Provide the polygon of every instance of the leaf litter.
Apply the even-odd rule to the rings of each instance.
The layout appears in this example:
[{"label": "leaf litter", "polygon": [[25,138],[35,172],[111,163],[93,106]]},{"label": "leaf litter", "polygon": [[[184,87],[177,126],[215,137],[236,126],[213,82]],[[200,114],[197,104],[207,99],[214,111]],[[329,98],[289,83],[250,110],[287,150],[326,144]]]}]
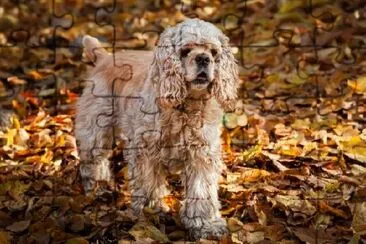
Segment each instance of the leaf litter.
[{"label": "leaf litter", "polygon": [[[341,1],[313,0],[313,19],[308,18],[305,1],[280,1],[269,4],[262,0],[254,0],[242,4],[234,2],[220,3],[216,0],[208,4],[203,1],[183,1],[198,17],[215,22],[222,29],[230,30],[230,38],[234,44],[269,45],[274,44],[273,33],[278,26],[295,31],[289,36],[284,32],[278,36],[279,45],[269,48],[248,48],[243,51],[244,60],[252,60],[265,66],[264,75],[259,68],[240,68],[241,86],[235,112],[224,115],[222,132],[223,156],[226,167],[220,180],[219,194],[222,207],[221,212],[227,221],[230,234],[222,243],[364,243],[366,234],[366,164],[366,134],[365,121],[366,81],[364,60],[365,50],[354,48],[351,43],[366,43],[363,29],[365,25],[365,10],[360,7],[346,13]],[[153,242],[185,242],[186,233],[179,222],[178,214],[182,197],[176,176],[169,177],[173,192],[163,201],[171,208],[163,219],[153,209],[145,208],[146,222],[138,221],[129,208],[130,199],[125,174],[126,166],[116,167],[116,186],[118,190],[114,195],[84,194],[77,172],[79,160],[73,131],[74,105],[80,92],[79,79],[87,67],[81,60],[81,52],[71,48],[59,52],[55,62],[36,69],[34,65],[50,57],[54,53],[48,48],[26,50],[19,47],[6,49],[7,60],[0,60],[1,75],[0,92],[2,97],[12,90],[17,91],[17,97],[0,103],[17,113],[0,132],[0,243],[110,243],[116,241],[127,243],[132,240],[142,243]],[[147,49],[152,47],[157,36],[145,36],[142,28],[164,28],[183,19],[183,14],[178,5],[153,1],[154,10],[144,10],[138,18],[127,12],[112,16],[114,21],[128,21],[122,34],[133,39],[122,43],[125,47],[139,48],[147,41]],[[5,14],[0,16],[0,41],[7,44],[6,36],[13,27],[38,21],[36,30],[43,38],[31,37],[28,43],[51,40],[52,36],[46,14],[42,18],[33,14],[48,12],[46,1],[42,0],[39,4],[29,3],[16,5],[10,2],[4,5]],[[58,37],[69,45],[86,33],[96,36],[106,36],[110,42],[113,36],[94,23],[94,12],[89,8],[103,6],[101,1],[89,2],[75,1],[75,22],[72,29],[58,33]],[[332,44],[341,47],[319,49],[316,58],[313,52],[304,48],[294,48],[294,44],[311,45],[311,31],[317,26],[317,41],[323,45]],[[245,7],[247,11],[246,24],[239,26],[239,19],[234,16],[226,18],[227,13],[241,12]],[[126,9],[140,11],[132,1],[126,1]],[[328,11],[337,14],[335,19],[327,19],[321,14]],[[56,9],[66,10],[61,1],[56,1]],[[341,64],[355,58],[351,67]],[[240,39],[241,31],[252,34]],[[54,76],[60,83],[56,90]],[[344,29],[344,23],[348,23],[348,31]],[[23,15],[14,15],[18,11],[22,11]],[[321,95],[314,96],[314,89]],[[86,16],[78,14],[82,9]],[[347,31],[352,34],[345,38]],[[20,34],[14,38],[24,38]],[[117,160],[119,151],[115,153]]]}]

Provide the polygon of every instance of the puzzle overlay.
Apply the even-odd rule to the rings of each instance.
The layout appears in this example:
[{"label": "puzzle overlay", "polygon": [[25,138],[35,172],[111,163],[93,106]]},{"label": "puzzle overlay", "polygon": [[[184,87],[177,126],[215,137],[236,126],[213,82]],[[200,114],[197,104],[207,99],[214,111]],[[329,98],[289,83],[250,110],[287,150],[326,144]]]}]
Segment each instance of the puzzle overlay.
[{"label": "puzzle overlay", "polygon": [[[161,137],[162,132],[153,128],[139,132],[138,144],[127,143],[134,140],[121,133],[113,123],[116,119],[115,104],[122,99],[139,110],[125,111],[142,118],[158,116],[160,111],[148,105],[141,96],[120,96],[115,90],[118,84],[128,83],[137,72],[127,63],[112,62],[123,74],[113,80],[112,91],[92,91],[94,98],[108,100],[112,109],[98,115],[94,123],[110,132],[110,140],[106,142],[97,141],[92,149],[81,148],[74,138],[75,105],[83,89],[88,83],[94,88],[94,81],[87,76],[95,61],[83,55],[82,39],[86,34],[97,38],[111,55],[126,49],[154,51],[162,31],[188,18],[199,18],[213,24],[230,38],[230,47],[239,65],[240,82],[235,110],[224,114],[222,120],[221,141],[224,169],[219,180],[220,211],[228,226],[228,233],[222,241],[232,243],[366,243],[366,60],[366,2],[361,0],[304,0],[184,1],[52,0],[3,0],[0,8],[0,243],[152,243],[188,242],[193,241],[181,224],[179,214],[187,185],[178,172],[170,172],[166,179],[169,191],[167,195],[150,203],[144,194],[132,196],[127,183],[134,180],[136,170],[127,167],[127,160],[131,154],[137,154],[148,147],[150,137]],[[85,163],[91,164],[100,154],[107,155],[112,163],[113,181],[99,183],[88,193],[84,192],[78,165]],[[145,204],[143,221],[131,209],[131,203],[137,199]],[[189,156],[183,158],[172,156],[166,160],[170,164],[184,166]],[[181,151],[192,145],[181,143],[160,148]],[[91,162],[81,162],[79,156],[82,152],[89,156]],[[164,203],[164,211],[155,208],[156,202]],[[197,204],[208,199],[197,199]]]}]

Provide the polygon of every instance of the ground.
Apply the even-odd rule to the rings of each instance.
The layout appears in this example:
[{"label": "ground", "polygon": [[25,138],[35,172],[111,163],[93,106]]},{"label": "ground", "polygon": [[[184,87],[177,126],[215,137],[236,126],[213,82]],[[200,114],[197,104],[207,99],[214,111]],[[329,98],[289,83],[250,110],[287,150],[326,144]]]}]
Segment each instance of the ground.
[{"label": "ground", "polygon": [[161,214],[147,207],[145,211],[147,222],[139,223],[129,208],[130,199],[125,174],[127,169],[119,148],[113,157],[116,184],[111,194],[84,194],[77,171],[79,160],[73,131],[74,107],[85,81],[85,72],[90,63],[82,58],[81,37],[90,34],[105,42],[111,52],[123,49],[152,49],[161,31],[187,17],[198,17],[214,24],[230,37],[232,49],[241,67],[239,97],[235,112],[224,115],[222,132],[223,157],[226,166],[221,178],[219,193],[223,215],[228,224],[230,234],[221,242],[229,243],[366,243],[366,77],[366,5],[363,1],[305,0],[266,1],[262,0],[232,1],[126,1],[116,3],[112,1],[41,0],[37,1],[4,1],[0,9],[0,156],[0,243],[111,243],[136,241],[147,242],[187,241],[186,233],[179,223],[178,213],[182,196],[178,177],[169,177],[173,193],[164,199],[170,208],[168,214]]}]

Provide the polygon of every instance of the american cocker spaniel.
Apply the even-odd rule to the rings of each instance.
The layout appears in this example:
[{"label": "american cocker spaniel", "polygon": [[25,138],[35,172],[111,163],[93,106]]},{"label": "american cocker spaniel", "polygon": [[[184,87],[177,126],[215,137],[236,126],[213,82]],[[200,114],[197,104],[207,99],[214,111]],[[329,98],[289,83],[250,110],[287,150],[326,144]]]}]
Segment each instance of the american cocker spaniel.
[{"label": "american cocker spaniel", "polygon": [[180,212],[181,222],[188,231],[192,239],[219,237],[227,232],[226,223],[219,213],[220,204],[218,198],[218,181],[222,168],[220,149],[220,131],[219,127],[223,114],[223,110],[232,109],[235,103],[238,78],[237,64],[229,46],[229,39],[213,24],[197,19],[189,19],[173,27],[168,28],[161,34],[158,44],[153,52],[147,51],[120,51],[113,54],[107,52],[96,39],[89,36],[84,37],[83,42],[86,55],[93,60],[95,65],[88,78],[89,82],[78,102],[76,118],[75,134],[79,144],[80,164],[80,172],[85,190],[89,191],[95,188],[98,181],[110,181],[112,176],[110,158],[115,140],[123,141],[123,155],[128,163],[129,186],[132,197],[132,209],[141,216],[143,207],[148,204],[155,207],[164,209],[163,197],[169,193],[166,183],[166,176],[171,173],[180,173],[185,197]]}]

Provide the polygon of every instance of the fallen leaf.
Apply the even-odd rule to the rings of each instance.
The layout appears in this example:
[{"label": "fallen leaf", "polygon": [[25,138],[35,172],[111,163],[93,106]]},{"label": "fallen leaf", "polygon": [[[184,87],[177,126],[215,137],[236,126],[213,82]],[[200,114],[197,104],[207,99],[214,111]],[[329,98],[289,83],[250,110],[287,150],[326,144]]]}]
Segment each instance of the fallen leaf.
[{"label": "fallen leaf", "polygon": [[11,183],[11,187],[8,192],[11,197],[12,195],[13,199],[18,200],[22,199],[23,196],[26,191],[30,188],[31,184],[29,183],[27,184],[21,181],[15,181]]},{"label": "fallen leaf", "polygon": [[66,244],[90,244],[88,243],[90,242],[85,239],[81,237],[75,237],[77,238],[68,239],[66,242]]},{"label": "fallen leaf", "polygon": [[12,243],[11,241],[12,237],[10,233],[9,232],[1,231],[0,232],[0,243],[3,244],[8,244]]},{"label": "fallen leaf", "polygon": [[366,202],[360,202],[362,203],[357,203],[354,205],[353,212],[352,228],[357,232],[361,232],[366,231]]},{"label": "fallen leaf", "polygon": [[72,217],[71,215],[70,225],[71,223],[70,228],[73,232],[77,232],[82,231],[85,227],[85,219],[83,215],[73,215]]},{"label": "fallen leaf", "polygon": [[15,85],[22,85],[27,83],[26,80],[18,78],[19,77],[13,76],[12,77],[8,77],[7,80],[10,84]]},{"label": "fallen leaf", "polygon": [[181,230],[177,230],[175,231],[174,231],[168,234],[168,236],[169,240],[173,240],[171,241],[178,240],[183,239],[183,241],[186,237],[186,232]]},{"label": "fallen leaf", "polygon": [[30,225],[30,221],[28,220],[24,220],[26,221],[19,221],[14,223],[6,228],[7,230],[18,233],[18,232],[22,232],[26,230],[29,226]]},{"label": "fallen leaf", "polygon": [[318,200],[319,207],[321,211],[327,213],[331,213],[337,216],[341,217],[345,219],[348,219],[349,215],[342,210],[340,209],[335,208],[330,206],[324,201],[320,200],[319,202]]},{"label": "fallen leaf", "polygon": [[137,222],[129,231],[129,232],[136,240],[137,241],[142,240],[148,238],[150,238],[154,240],[164,242],[168,242],[169,240],[167,236],[154,226],[147,222]]},{"label": "fallen leaf", "polygon": [[361,93],[365,93],[366,91],[366,76],[362,76],[358,78],[356,79],[358,80],[348,80],[347,82],[348,86],[349,86],[355,90],[356,92]]},{"label": "fallen leaf", "polygon": [[277,194],[273,199],[276,204],[279,204],[287,209],[291,209],[292,211],[299,212],[309,215],[313,215],[317,210],[308,200],[300,199],[300,197],[298,196],[284,195]]},{"label": "fallen leaf", "polygon": [[262,151],[262,146],[260,145],[256,145],[244,151],[237,157],[241,160],[245,162],[249,161],[253,159],[259,155]]},{"label": "fallen leaf", "polygon": [[243,223],[237,219],[235,218],[229,218],[227,221],[229,231],[231,232],[235,232],[243,229]]},{"label": "fallen leaf", "polygon": [[226,113],[224,116],[224,124],[227,128],[232,129],[238,126],[237,117],[239,116],[235,113]]},{"label": "fallen leaf", "polygon": [[271,175],[271,173],[265,170],[259,169],[250,169],[242,172],[241,179],[244,182],[256,182],[266,178],[267,177]]}]

